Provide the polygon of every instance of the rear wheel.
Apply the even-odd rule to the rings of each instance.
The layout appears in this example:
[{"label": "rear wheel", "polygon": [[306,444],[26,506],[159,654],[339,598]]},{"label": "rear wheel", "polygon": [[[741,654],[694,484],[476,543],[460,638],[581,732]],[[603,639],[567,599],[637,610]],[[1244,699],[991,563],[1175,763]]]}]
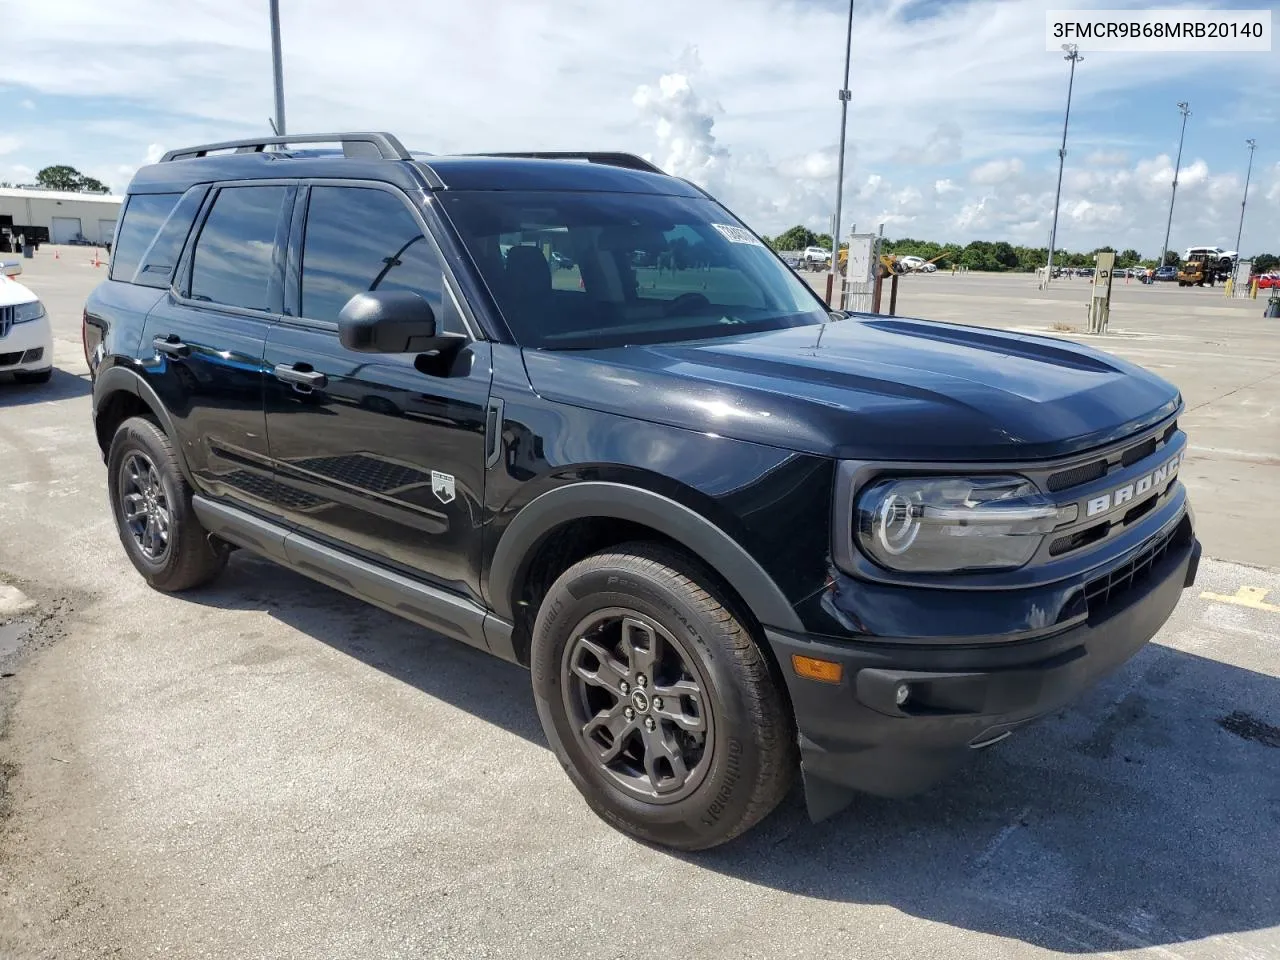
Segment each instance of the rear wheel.
[{"label": "rear wheel", "polygon": [[681,849],[703,849],[728,841],[763,819],[785,797],[795,770],[795,744],[789,710],[762,649],[702,569],[683,555],[653,544],[636,543],[591,556],[570,568],[552,585],[541,606],[534,630],[532,661],[534,691],[543,728],[562,765],[594,811],[612,825],[644,840]]},{"label": "rear wheel", "polygon": [[140,416],[124,420],[113,437],[108,456],[108,483],[110,500],[120,539],[133,565],[152,587],[169,593],[197,587],[214,579],[226,565],[229,550],[225,544],[213,540],[197,519],[191,504],[192,491],[179,467],[171,442],[155,423]]}]

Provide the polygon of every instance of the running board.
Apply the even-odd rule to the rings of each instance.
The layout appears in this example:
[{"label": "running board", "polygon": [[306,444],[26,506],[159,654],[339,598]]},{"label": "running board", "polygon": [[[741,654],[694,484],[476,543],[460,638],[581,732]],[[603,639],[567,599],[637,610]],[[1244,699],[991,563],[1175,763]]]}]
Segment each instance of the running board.
[{"label": "running board", "polygon": [[512,626],[472,601],[343,552],[247,512],[197,495],[192,498],[193,510],[208,532],[311,578],[444,635],[513,662],[518,662],[512,639]]}]

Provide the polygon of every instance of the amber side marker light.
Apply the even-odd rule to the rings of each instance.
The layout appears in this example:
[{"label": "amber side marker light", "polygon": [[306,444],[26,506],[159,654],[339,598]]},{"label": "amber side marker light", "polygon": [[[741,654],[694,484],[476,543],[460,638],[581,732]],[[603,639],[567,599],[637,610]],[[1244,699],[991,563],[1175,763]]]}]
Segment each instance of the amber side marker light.
[{"label": "amber side marker light", "polygon": [[814,658],[797,654],[793,654],[791,659],[794,671],[799,676],[826,683],[839,683],[842,678],[843,669],[840,663]]}]

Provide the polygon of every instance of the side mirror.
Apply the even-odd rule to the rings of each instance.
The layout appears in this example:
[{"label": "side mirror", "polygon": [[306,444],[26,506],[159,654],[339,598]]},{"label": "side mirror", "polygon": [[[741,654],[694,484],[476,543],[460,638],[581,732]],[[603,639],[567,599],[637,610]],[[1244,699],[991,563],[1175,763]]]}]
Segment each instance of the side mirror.
[{"label": "side mirror", "polygon": [[8,277],[14,277],[22,274],[22,267],[20,263],[15,261],[0,261],[0,275]]},{"label": "side mirror", "polygon": [[354,295],[341,310],[338,321],[340,343],[349,350],[367,353],[428,353],[440,350],[457,337],[437,335],[435,319],[430,306],[420,294],[407,291],[376,291]]}]

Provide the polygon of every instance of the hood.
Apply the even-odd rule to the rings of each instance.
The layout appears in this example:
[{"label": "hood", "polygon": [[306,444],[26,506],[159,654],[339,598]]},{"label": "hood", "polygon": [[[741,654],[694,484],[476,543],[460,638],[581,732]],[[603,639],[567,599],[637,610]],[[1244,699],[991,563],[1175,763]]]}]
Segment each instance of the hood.
[{"label": "hood", "polygon": [[550,400],[790,450],[848,459],[974,461],[1046,459],[1099,447],[1154,424],[1180,409],[1181,399],[1173,385],[1140,367],[1091,348],[1060,339],[909,319],[858,318],[713,340],[568,352],[524,351],[533,389]]},{"label": "hood", "polygon": [[0,276],[0,306],[10,306],[30,302],[38,299],[34,293],[24,285],[8,277]]}]

